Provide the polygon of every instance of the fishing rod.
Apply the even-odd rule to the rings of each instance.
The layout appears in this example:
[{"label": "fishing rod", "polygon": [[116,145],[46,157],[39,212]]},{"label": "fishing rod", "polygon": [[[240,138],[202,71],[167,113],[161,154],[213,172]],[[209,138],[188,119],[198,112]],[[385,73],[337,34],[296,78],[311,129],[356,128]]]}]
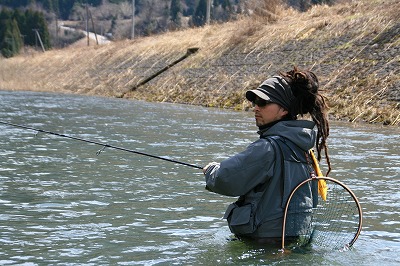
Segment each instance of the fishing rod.
[{"label": "fishing rod", "polygon": [[84,142],[102,146],[103,148],[96,153],[98,156],[106,147],[109,148],[124,151],[141,155],[170,162],[187,166],[194,168],[201,169],[203,169],[203,167],[187,163],[158,156],[149,154],[142,152],[137,151],[111,145],[104,143],[88,140],[63,134],[53,132],[26,126],[0,121],[0,125],[1,124],[7,125],[19,128],[31,130],[43,133],[54,135],[61,137],[67,138]]}]

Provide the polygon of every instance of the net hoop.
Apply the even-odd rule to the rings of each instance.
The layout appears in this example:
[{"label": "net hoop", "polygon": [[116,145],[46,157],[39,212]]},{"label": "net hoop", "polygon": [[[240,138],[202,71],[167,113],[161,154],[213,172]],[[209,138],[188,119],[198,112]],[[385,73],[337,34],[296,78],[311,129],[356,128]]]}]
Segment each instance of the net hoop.
[{"label": "net hoop", "polygon": [[[287,217],[288,209],[292,198],[296,191],[303,185],[311,181],[326,180],[335,183],[339,185],[343,188],[349,193],[356,204],[358,209],[359,216],[358,223],[358,228],[353,238],[346,246],[349,248],[353,245],[358,238],[361,232],[362,226],[362,210],[359,201],[351,189],[343,183],[333,178],[320,176],[322,177],[315,177],[309,178],[303,181],[296,186],[291,192],[285,205],[283,220],[282,233],[282,248],[284,251],[285,247],[285,232]],[[328,196],[329,198],[329,193]]]}]

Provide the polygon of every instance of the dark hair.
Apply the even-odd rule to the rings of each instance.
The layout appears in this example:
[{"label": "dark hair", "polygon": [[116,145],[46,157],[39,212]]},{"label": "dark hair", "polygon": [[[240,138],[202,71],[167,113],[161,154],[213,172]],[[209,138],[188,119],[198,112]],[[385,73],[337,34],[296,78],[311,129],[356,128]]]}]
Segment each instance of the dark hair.
[{"label": "dark hair", "polygon": [[331,166],[326,141],[329,135],[329,124],[327,114],[327,105],[324,96],[319,93],[319,83],[316,75],[312,72],[308,70],[301,70],[294,66],[294,69],[288,72],[280,74],[289,84],[295,97],[294,105],[291,114],[295,116],[299,114],[302,115],[309,113],[312,119],[316,124],[318,130],[316,143],[317,151],[317,157],[320,162],[321,159],[321,152],[323,148],[328,166],[327,176],[331,170]]}]

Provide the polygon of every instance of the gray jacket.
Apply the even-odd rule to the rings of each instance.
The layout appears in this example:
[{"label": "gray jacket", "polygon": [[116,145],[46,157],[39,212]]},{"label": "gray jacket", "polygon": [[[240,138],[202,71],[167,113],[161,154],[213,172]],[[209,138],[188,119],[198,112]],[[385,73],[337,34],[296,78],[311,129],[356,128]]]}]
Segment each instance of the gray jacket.
[{"label": "gray jacket", "polygon": [[[314,122],[303,120],[294,120],[292,121],[281,121],[266,130],[258,132],[261,138],[248,146],[246,150],[207,169],[205,176],[207,189],[216,193],[229,196],[240,196],[238,200],[229,206],[224,216],[228,221],[231,230],[237,237],[244,236],[252,238],[275,237],[281,237],[283,212],[288,197],[293,188],[302,181],[310,177],[311,169],[306,157],[307,151],[313,148],[316,140],[316,132],[314,128]],[[316,199],[315,186],[301,199],[306,207],[304,212],[309,212]],[[291,232],[287,229],[288,234],[298,236],[299,232]]]}]

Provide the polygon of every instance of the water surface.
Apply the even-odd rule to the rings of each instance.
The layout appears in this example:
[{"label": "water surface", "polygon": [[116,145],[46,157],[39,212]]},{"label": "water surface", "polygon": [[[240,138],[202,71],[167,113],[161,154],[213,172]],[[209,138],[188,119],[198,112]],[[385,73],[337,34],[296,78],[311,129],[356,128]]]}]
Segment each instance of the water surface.
[{"label": "water surface", "polygon": [[[364,229],[353,249],[346,252],[315,250],[282,254],[277,249],[254,247],[239,241],[229,241],[231,235],[225,221],[221,218],[227,205],[236,199],[211,193],[204,189],[204,179],[201,170],[139,155],[107,148],[97,157],[96,153],[103,147],[42,133],[0,125],[0,264],[53,265],[289,265],[353,265],[361,262],[365,265],[400,265],[400,222],[399,218],[400,196],[399,184],[400,170],[400,128],[362,125],[334,122],[331,126],[331,136],[329,142],[333,170],[331,175],[348,185],[360,199],[364,213]],[[160,156],[201,166],[211,161],[219,161],[242,150],[257,137],[252,113],[163,103],[152,103],[95,97],[41,93],[0,91],[1,121],[25,125]]]}]

